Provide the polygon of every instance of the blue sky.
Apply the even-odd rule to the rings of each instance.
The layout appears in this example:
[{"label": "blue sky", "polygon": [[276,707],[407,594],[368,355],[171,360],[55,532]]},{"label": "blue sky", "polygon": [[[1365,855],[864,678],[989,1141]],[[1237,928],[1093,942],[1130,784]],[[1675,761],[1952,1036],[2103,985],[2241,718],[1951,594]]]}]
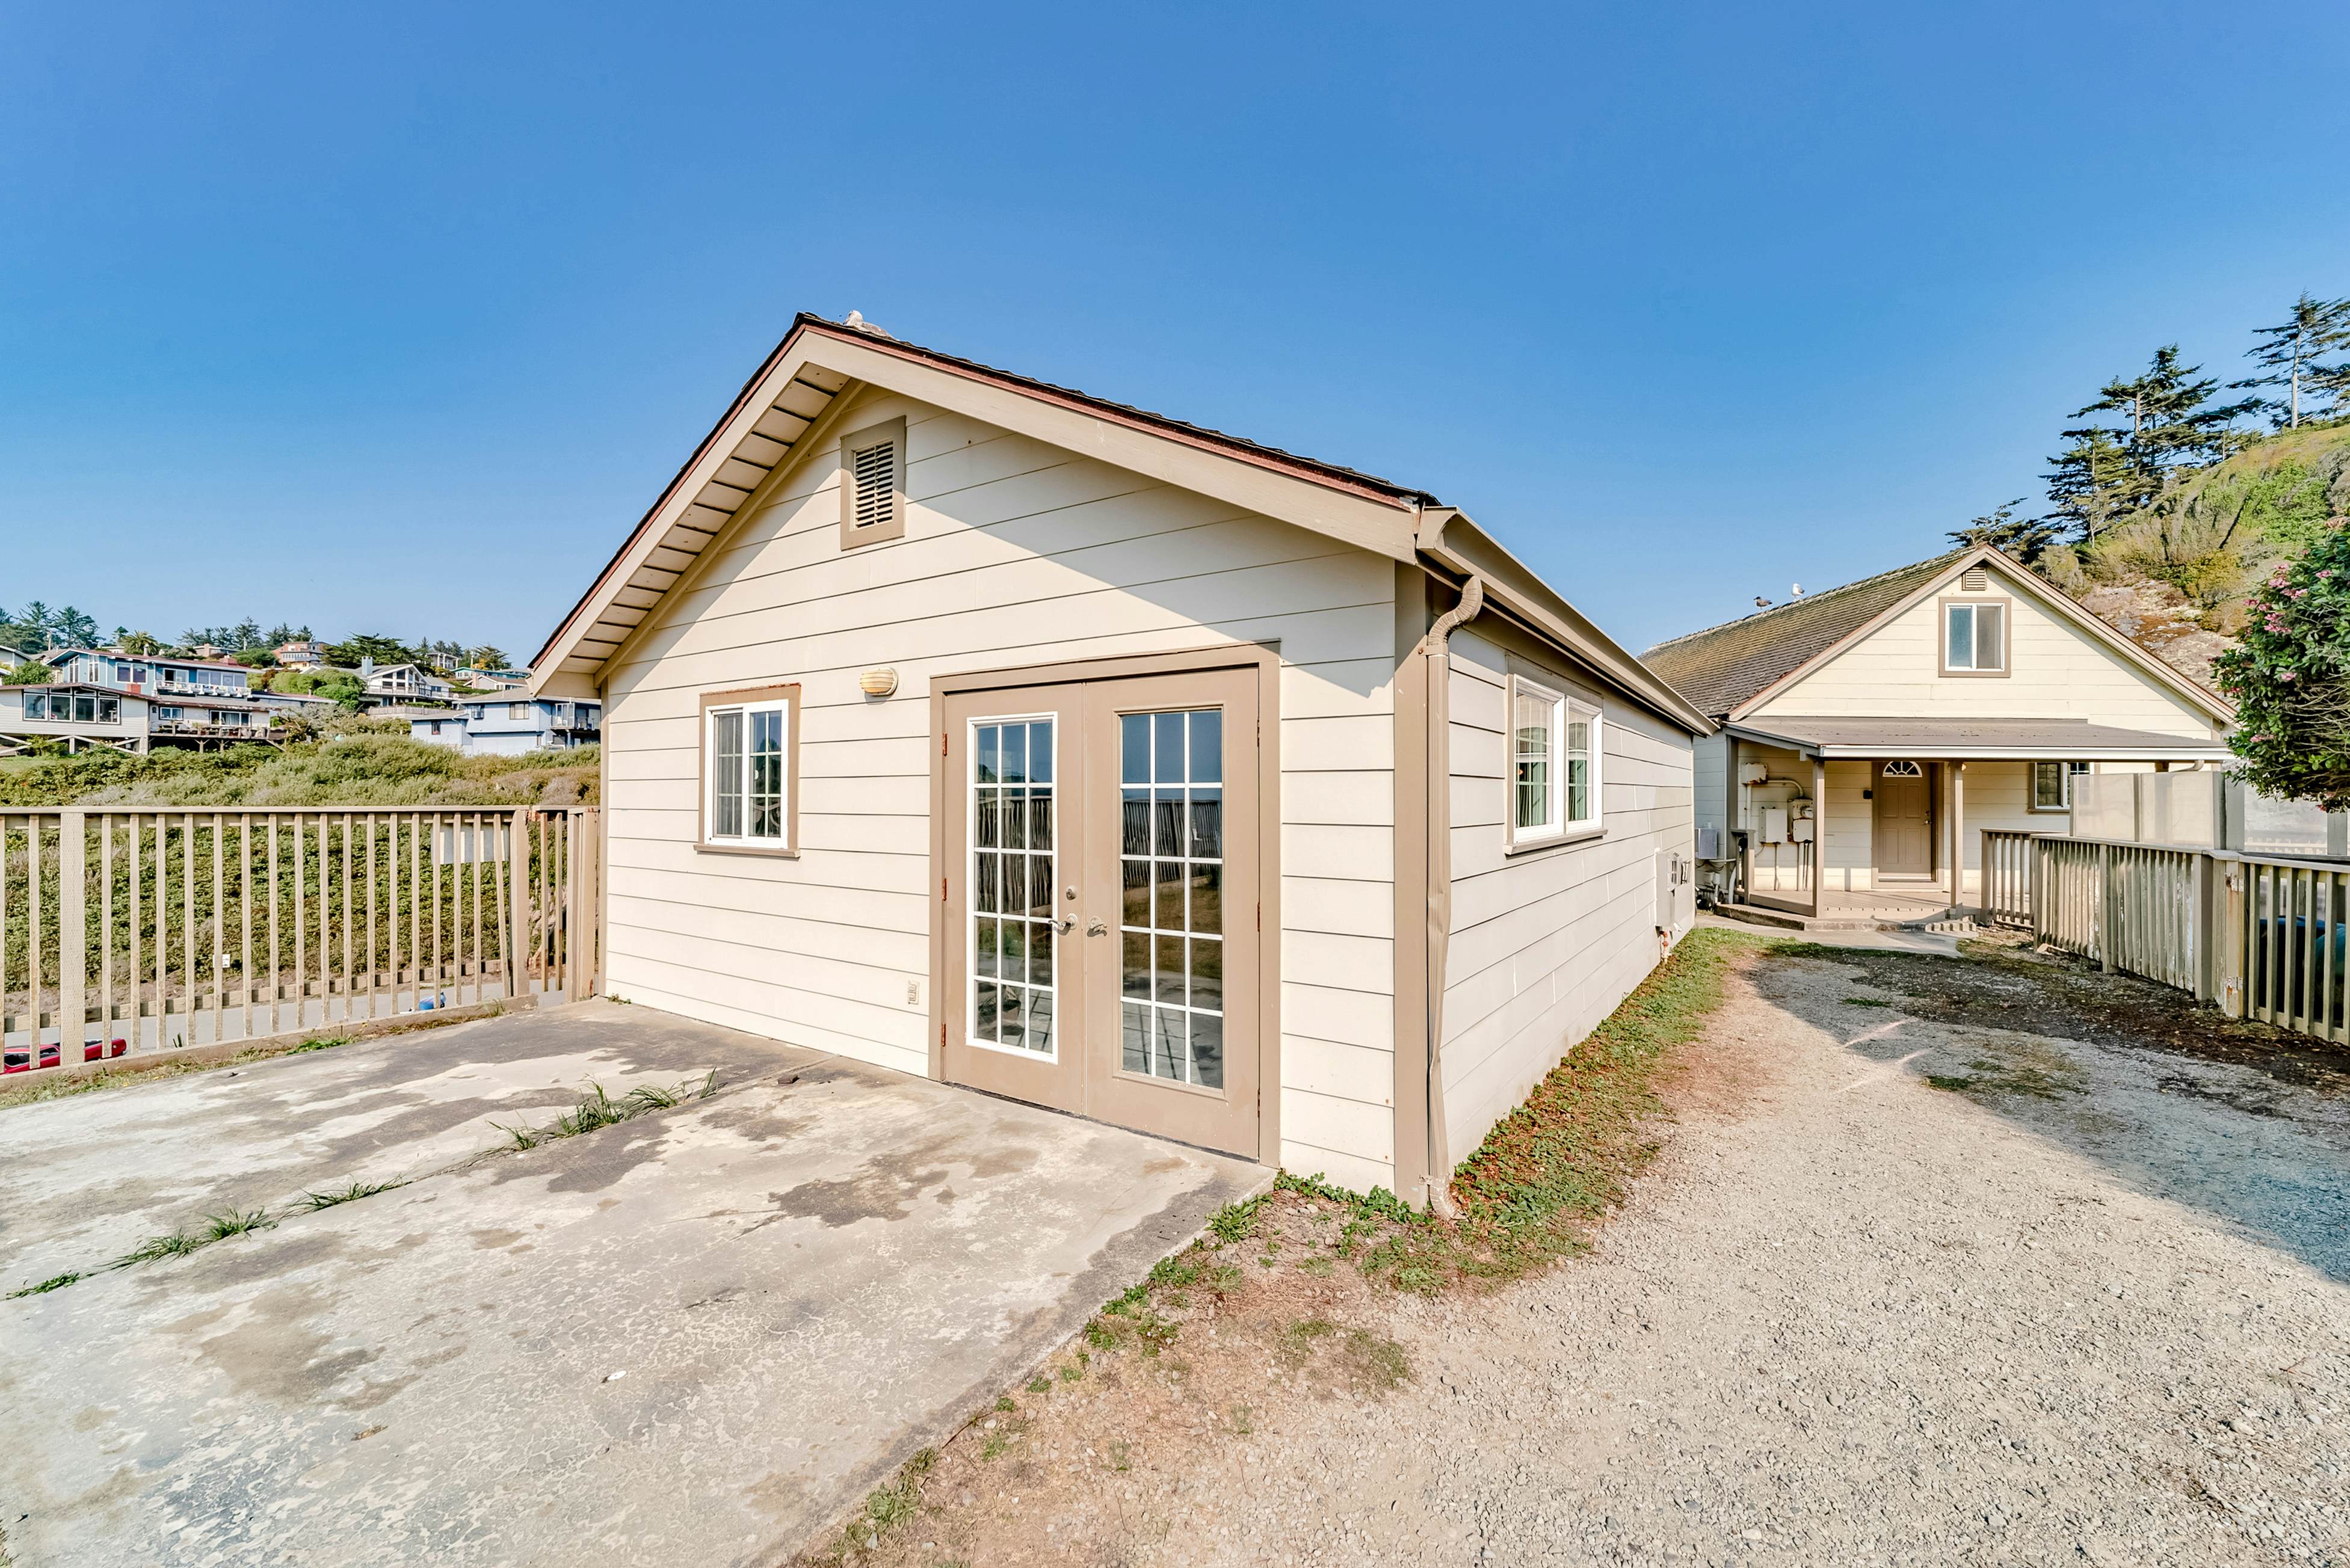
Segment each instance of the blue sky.
[{"label": "blue sky", "polygon": [[1153,7],[63,6],[0,8],[0,606],[38,597],[162,633],[244,617],[534,649],[799,309],[865,315],[909,338],[1418,484],[1467,509],[1635,649],[1803,584],[1817,588],[1932,553],[1946,529],[2037,484],[2064,416],[2164,341],[2232,376],[2246,341],[2302,290],[2350,295],[2350,212],[2340,163],[2350,7],[2050,4],[1961,6]]}]

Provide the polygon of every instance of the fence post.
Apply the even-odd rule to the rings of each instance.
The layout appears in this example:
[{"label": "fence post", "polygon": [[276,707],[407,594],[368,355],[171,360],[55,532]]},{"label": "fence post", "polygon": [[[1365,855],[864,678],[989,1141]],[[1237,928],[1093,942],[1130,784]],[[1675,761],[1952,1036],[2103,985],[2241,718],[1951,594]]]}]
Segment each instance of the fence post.
[{"label": "fence post", "polygon": [[2100,844],[2096,946],[2101,971],[2112,973],[2116,968],[2114,954],[2117,900],[2115,882],[2113,845]]},{"label": "fence post", "polygon": [[528,807],[517,807],[512,815],[508,831],[506,872],[510,897],[510,929],[506,935],[505,976],[508,999],[518,1000],[525,994],[530,952],[530,862],[528,842],[530,814]]},{"label": "fence post", "polygon": [[[86,880],[87,832],[85,813],[78,810],[60,811],[58,965],[59,986],[57,1016],[59,1033],[59,1066],[79,1064],[87,1032],[86,1008],[87,946]],[[32,976],[36,1043],[39,976]],[[37,833],[31,843],[34,855],[38,856]],[[29,911],[37,924],[39,910]],[[36,1044],[34,1059],[37,1066],[39,1054]]]},{"label": "fence post", "polygon": [[2217,916],[2217,1001],[2226,1016],[2240,1018],[2246,1016],[2248,998],[2245,971],[2248,950],[2246,897],[2247,867],[2241,860],[2226,861],[2220,877]]},{"label": "fence post", "polygon": [[2213,942],[2216,922],[2213,906],[2214,861],[2209,854],[2199,854],[2194,857],[2189,912],[2195,995],[2197,1002],[2210,1002],[2215,994],[2217,977]]}]

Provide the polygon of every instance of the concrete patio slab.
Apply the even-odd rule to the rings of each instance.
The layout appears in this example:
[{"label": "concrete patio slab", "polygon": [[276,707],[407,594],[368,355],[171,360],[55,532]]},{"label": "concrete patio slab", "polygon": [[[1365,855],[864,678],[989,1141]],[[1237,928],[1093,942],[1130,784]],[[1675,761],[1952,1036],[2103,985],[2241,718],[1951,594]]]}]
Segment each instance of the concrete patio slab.
[{"label": "concrete patio slab", "polygon": [[[132,1241],[221,1209],[276,1204],[296,1193],[432,1169],[406,1187],[213,1244],[187,1258],[107,1272],[0,1307],[9,1353],[0,1366],[0,1511],[19,1564],[772,1563],[1076,1332],[1093,1310],[1271,1172],[1192,1149],[632,1008],[594,1003],[566,1009],[0,1112],[13,1176],[0,1210],[0,1276],[13,1281],[105,1263]],[[501,1121],[547,1122],[592,1077],[613,1091],[718,1071],[719,1096],[529,1150],[482,1158]]]}]

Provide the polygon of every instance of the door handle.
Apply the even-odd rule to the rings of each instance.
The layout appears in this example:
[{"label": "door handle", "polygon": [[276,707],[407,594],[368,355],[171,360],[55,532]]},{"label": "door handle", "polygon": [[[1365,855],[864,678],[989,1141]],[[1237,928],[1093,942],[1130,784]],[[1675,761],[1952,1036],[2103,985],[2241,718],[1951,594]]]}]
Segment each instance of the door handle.
[{"label": "door handle", "polygon": [[1051,918],[1050,922],[1058,935],[1066,936],[1075,925],[1075,919]]}]

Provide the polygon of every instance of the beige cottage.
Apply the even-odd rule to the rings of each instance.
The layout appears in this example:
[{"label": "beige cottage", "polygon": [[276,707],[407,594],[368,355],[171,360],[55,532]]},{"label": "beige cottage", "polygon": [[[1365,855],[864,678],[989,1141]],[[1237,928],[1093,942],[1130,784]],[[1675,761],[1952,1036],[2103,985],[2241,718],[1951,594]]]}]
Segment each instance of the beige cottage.
[{"label": "beige cottage", "polygon": [[1653,967],[1690,917],[1691,743],[1707,721],[1461,514],[1420,492],[903,343],[868,326],[801,316],[534,662],[533,691],[605,702],[607,988],[628,1000],[1425,1201],[1431,1184]]},{"label": "beige cottage", "polygon": [[1981,829],[2067,832],[2074,779],[2084,774],[2205,767],[2228,760],[2222,738],[2234,714],[2224,700],[2120,635],[2013,559],[1988,547],[1956,551],[1652,647],[1643,658],[1721,727],[1695,746],[1700,853],[1714,867],[1739,859],[1748,903],[1809,916],[1924,916],[1974,906],[1981,893]]}]

